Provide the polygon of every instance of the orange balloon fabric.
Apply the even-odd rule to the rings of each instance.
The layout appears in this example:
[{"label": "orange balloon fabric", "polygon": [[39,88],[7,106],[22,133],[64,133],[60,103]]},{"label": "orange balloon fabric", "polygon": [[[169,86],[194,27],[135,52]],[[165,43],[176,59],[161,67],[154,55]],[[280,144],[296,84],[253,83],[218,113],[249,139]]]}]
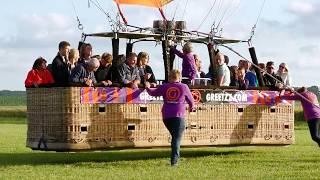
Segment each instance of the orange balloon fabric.
[{"label": "orange balloon fabric", "polygon": [[174,0],[113,0],[117,3],[122,4],[140,5],[146,6],[159,8],[169,3]]}]

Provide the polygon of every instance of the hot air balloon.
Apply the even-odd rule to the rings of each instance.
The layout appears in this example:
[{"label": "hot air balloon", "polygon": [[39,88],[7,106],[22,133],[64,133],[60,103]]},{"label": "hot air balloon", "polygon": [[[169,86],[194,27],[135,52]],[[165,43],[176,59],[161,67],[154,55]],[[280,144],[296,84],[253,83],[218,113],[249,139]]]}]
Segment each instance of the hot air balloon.
[{"label": "hot air balloon", "polygon": [[169,3],[173,1],[174,0],[116,0],[114,1],[118,4],[122,4],[139,5],[151,7],[160,8]]},{"label": "hot air balloon", "polygon": [[113,0],[116,2],[117,6],[118,9],[124,23],[127,24],[127,21],[122,12],[120,8],[120,4],[134,5],[138,5],[150,7],[158,8],[159,12],[160,11],[162,17],[166,22],[166,18],[162,9],[163,6],[173,1],[174,0]]}]

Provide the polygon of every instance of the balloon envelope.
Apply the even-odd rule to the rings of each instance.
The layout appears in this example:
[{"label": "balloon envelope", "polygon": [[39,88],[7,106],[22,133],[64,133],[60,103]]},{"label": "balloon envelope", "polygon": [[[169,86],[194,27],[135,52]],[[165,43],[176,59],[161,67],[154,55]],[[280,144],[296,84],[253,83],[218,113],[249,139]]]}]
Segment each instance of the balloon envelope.
[{"label": "balloon envelope", "polygon": [[122,4],[140,5],[146,6],[159,8],[169,3],[174,0],[113,0],[117,3]]}]

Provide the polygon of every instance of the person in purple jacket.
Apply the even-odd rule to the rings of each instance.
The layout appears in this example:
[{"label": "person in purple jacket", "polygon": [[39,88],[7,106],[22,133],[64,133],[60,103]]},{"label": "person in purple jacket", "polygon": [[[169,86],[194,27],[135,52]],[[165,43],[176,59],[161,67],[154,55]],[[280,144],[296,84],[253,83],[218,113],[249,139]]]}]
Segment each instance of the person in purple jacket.
[{"label": "person in purple jacket", "polygon": [[304,87],[298,89],[296,94],[292,95],[280,95],[281,99],[288,100],[300,100],[304,113],[304,117],[308,124],[311,136],[313,141],[317,142],[320,148],[320,136],[319,132],[320,128],[320,112],[319,103],[316,95],[313,93],[309,91]]},{"label": "person in purple jacket", "polygon": [[148,93],[152,96],[163,96],[164,102],[162,109],[163,122],[170,133],[172,137],[171,146],[171,165],[174,166],[177,164],[180,154],[180,144],[183,132],[185,128],[185,121],[186,101],[189,105],[189,112],[193,111],[194,107],[194,100],[189,88],[186,84],[181,83],[181,74],[179,70],[172,70],[169,74],[169,83],[164,84],[155,89],[150,89],[150,83],[146,81],[146,89]]},{"label": "person in purple jacket", "polygon": [[182,77],[185,77],[189,79],[183,80],[182,81],[183,83],[190,84],[193,82],[196,76],[197,71],[194,57],[192,53],[192,44],[189,42],[187,42],[183,47],[182,52],[178,50],[174,47],[171,47],[171,50],[178,56],[183,59],[182,66]]}]

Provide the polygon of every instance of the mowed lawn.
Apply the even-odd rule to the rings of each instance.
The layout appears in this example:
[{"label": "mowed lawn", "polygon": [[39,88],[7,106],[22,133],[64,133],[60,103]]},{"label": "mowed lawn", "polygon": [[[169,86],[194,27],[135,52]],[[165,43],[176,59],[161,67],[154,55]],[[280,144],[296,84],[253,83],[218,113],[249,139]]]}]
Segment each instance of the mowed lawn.
[{"label": "mowed lawn", "polygon": [[[296,123],[296,144],[288,146],[267,146],[225,147],[182,148],[182,157],[178,167],[171,167],[169,164],[169,156],[170,152],[168,148],[159,149],[135,150],[121,150],[90,152],[64,153],[58,152],[49,152],[33,151],[25,147],[26,135],[27,129],[25,115],[25,107],[2,107],[0,110],[0,179],[115,179],[320,179],[320,149],[311,139],[306,124],[300,120]],[[296,117],[301,118],[301,112],[296,112]]]}]

